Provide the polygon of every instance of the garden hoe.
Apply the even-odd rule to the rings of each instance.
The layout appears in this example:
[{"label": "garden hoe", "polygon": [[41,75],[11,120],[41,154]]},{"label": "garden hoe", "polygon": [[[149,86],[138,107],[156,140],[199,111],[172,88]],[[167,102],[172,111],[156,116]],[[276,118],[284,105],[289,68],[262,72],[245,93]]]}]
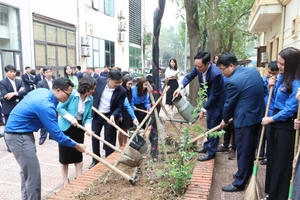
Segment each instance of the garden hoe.
[{"label": "garden hoe", "polygon": [[[122,158],[121,162],[126,165],[130,167],[136,167],[140,165],[142,161],[142,156],[139,152],[132,148],[125,152],[125,153]],[[93,133],[94,134],[90,135],[94,137],[108,146],[118,152],[121,153],[122,151],[108,142],[103,139],[97,135]],[[86,132],[88,131],[81,125],[77,123],[77,127],[81,129]]]},{"label": "garden hoe", "polygon": [[[262,128],[261,132],[260,141],[257,153],[256,159],[254,162],[253,170],[252,175],[244,196],[244,200],[255,200],[259,199],[258,195],[257,186],[256,180],[258,171],[259,155],[259,153],[261,149],[262,143],[264,136],[265,128],[265,124]],[[269,95],[267,105],[265,112],[265,118],[266,116],[267,118],[269,109],[273,91],[273,86],[271,86]]]}]

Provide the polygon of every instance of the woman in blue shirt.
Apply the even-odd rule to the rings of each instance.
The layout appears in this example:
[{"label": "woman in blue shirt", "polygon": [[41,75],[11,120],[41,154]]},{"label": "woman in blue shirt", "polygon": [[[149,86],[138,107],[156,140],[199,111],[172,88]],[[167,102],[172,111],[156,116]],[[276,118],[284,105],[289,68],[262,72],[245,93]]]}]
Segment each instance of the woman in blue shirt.
[{"label": "woman in blue shirt", "polygon": [[[300,87],[300,51],[292,47],[288,47],[280,52],[278,56],[278,66],[280,75],[277,80],[274,89],[275,100],[274,105],[274,111],[272,117],[264,117],[262,120],[262,125],[271,124],[271,132],[267,152],[268,156],[267,163],[266,179],[265,192],[269,195],[268,199],[277,200],[284,200],[288,199],[289,184],[292,173],[292,165],[294,154],[295,133],[293,119],[295,119],[297,115],[298,102],[296,98],[297,89]],[[269,80],[269,85],[273,84]]]},{"label": "woman in blue shirt", "polygon": [[[60,116],[59,121],[59,125],[64,134],[68,136],[72,139],[77,142],[84,143],[84,131],[76,127],[78,123],[79,124],[84,126],[88,130],[88,134],[92,134],[91,123],[92,116],[91,115],[92,111],[93,99],[92,94],[95,92],[96,82],[94,78],[90,76],[85,76],[79,81],[79,86],[77,91],[74,90],[67,101],[63,103],[59,103],[57,107],[57,111]],[[59,145],[59,161],[62,166],[62,170],[64,185],[65,186],[69,183],[68,174],[68,165],[74,162],[77,177],[81,175],[83,166],[82,161],[82,153],[73,148],[68,147]]]},{"label": "woman in blue shirt", "polygon": [[[131,88],[133,83],[133,78],[128,75],[127,75],[123,77],[122,82],[122,86],[126,89],[127,95],[124,102],[120,116],[120,128],[122,128],[126,133],[129,128],[133,127],[133,123],[137,124],[138,122],[137,118],[134,113],[134,105],[133,101]],[[120,147],[126,146],[125,145],[127,140],[127,137],[121,133],[119,133],[118,138]]]},{"label": "woman in blue shirt", "polygon": [[[149,111],[151,107],[150,105],[149,96],[147,86],[145,83],[147,82],[147,79],[143,77],[142,77],[138,79],[137,85],[132,87],[132,100],[134,103],[134,107],[147,111],[148,109]],[[146,113],[139,111],[135,111],[135,114],[139,122],[141,122],[144,118],[146,115]],[[145,122],[143,127],[144,129],[145,127]]]}]

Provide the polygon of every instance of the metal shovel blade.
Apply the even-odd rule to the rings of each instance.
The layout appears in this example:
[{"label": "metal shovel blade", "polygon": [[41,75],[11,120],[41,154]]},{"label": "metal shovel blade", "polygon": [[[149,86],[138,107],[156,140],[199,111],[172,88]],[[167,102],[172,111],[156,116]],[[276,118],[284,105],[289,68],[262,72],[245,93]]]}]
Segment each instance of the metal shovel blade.
[{"label": "metal shovel blade", "polygon": [[140,166],[141,162],[142,164],[142,158],[143,160],[141,153],[133,148],[129,146],[129,147],[125,149],[125,154],[120,158],[120,162],[130,167],[136,167]]}]

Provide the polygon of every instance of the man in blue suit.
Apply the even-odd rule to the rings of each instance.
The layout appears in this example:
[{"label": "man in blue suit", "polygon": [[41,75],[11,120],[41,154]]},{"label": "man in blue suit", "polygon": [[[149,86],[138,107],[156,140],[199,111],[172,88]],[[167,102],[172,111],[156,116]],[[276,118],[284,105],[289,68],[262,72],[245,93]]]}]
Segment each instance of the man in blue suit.
[{"label": "man in blue suit", "polygon": [[[207,83],[208,88],[207,91],[207,95],[208,97],[204,107],[202,108],[200,113],[198,114],[198,118],[202,119],[206,113],[207,128],[211,129],[219,125],[222,120],[222,113],[223,107],[225,100],[225,91],[223,77],[221,72],[219,68],[215,66],[212,62],[210,62],[211,57],[209,53],[204,51],[200,51],[194,58],[195,62],[195,66],[192,70],[192,72],[185,76],[181,84],[178,89],[174,92],[173,96],[177,96],[183,88],[187,85],[197,76],[199,83]],[[199,157],[198,161],[204,161],[209,160],[214,158],[217,150],[219,138],[208,138],[204,144],[204,148],[198,152],[206,154],[201,157]]]},{"label": "man in blue suit", "polygon": [[232,53],[225,53],[220,56],[217,65],[222,71],[222,72],[228,79],[225,84],[226,92],[226,99],[223,111],[223,119],[220,125],[223,129],[227,124],[230,118],[233,118],[235,130],[235,139],[237,151],[237,158],[238,170],[234,176],[235,180],[229,185],[222,187],[222,190],[226,192],[234,192],[244,190],[246,184],[251,175],[253,167],[253,162],[255,157],[256,143],[261,121],[263,117],[265,108],[264,101],[264,93],[265,93],[263,81],[258,71],[254,68],[238,66],[237,58]]}]

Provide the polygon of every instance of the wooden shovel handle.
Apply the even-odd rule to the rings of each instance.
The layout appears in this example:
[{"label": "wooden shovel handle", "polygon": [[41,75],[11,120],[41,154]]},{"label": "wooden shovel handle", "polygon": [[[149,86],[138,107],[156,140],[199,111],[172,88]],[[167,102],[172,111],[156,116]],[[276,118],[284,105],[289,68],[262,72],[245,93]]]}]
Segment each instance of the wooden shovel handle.
[{"label": "wooden shovel handle", "polygon": [[[219,125],[211,129],[203,134],[196,137],[192,139],[192,143],[193,143],[200,139],[204,137],[208,134],[216,131],[221,129],[221,126]],[[227,122],[230,123],[231,123],[233,119],[231,119]]]},{"label": "wooden shovel handle", "polygon": [[[121,152],[121,150],[117,148],[108,142],[104,140],[100,137],[94,133],[92,133],[92,136],[99,140],[108,146],[116,151]],[[81,129],[86,132],[87,132],[87,129],[82,126],[83,125],[77,124],[77,127]]]},{"label": "wooden shovel handle", "polygon": [[149,112],[145,110],[137,108],[134,108],[134,110],[142,112],[148,114]]},{"label": "wooden shovel handle", "polygon": [[122,171],[112,165],[106,161],[95,154],[88,150],[85,150],[86,153],[103,164],[107,167],[109,168],[127,180],[132,184],[136,181],[128,175],[126,174]]},{"label": "wooden shovel handle", "polygon": [[[104,119],[107,121],[111,120],[108,118],[102,113],[94,107],[92,107],[93,111],[97,113],[99,115]],[[130,137],[127,133],[114,123],[110,124],[113,126],[123,134],[128,137]]]}]

